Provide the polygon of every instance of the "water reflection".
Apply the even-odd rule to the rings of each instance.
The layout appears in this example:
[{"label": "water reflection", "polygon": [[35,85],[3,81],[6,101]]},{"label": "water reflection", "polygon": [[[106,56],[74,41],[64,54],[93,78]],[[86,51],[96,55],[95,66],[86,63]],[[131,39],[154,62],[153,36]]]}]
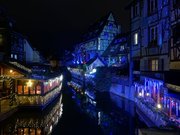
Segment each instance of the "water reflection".
[{"label": "water reflection", "polygon": [[63,107],[62,100],[62,94],[52,105],[47,107],[45,110],[41,111],[33,110],[35,111],[19,111],[16,113],[11,117],[5,121],[1,123],[0,132],[1,135],[46,135],[51,134],[53,128],[58,122],[62,115],[63,110],[62,105]]},{"label": "water reflection", "polygon": [[[95,120],[97,124],[97,126],[100,126],[102,130],[103,134],[108,135],[114,135],[118,134],[125,135],[133,135],[137,133],[137,131],[136,129],[144,127],[146,127],[146,126],[139,118],[136,113],[136,111],[135,104],[132,102],[128,100],[121,98],[120,97],[113,94],[105,93],[98,96],[97,97],[96,104],[95,104],[90,100],[88,96],[84,99],[79,100],[79,96],[75,96],[77,97],[73,99],[77,102],[81,110],[90,117],[90,118]],[[82,101],[81,102],[81,103],[78,102]]]}]

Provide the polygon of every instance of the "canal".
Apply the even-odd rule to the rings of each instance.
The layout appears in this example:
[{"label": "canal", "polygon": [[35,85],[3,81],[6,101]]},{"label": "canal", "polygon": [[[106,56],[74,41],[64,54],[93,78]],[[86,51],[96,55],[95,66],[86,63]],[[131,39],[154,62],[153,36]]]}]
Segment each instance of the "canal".
[{"label": "canal", "polygon": [[139,117],[136,112],[136,108],[133,102],[127,100],[111,94],[105,93],[98,97],[97,101],[93,101],[80,95],[75,93],[73,89],[67,87],[67,88],[62,90],[62,94],[50,105],[42,111],[38,110],[23,110],[19,110],[14,114],[10,117],[4,121],[0,122],[0,135],[50,135],[48,134],[57,135],[61,135],[59,134],[68,135],[76,134],[79,135],[133,135],[137,134],[137,129],[142,128],[146,128],[146,126]]}]

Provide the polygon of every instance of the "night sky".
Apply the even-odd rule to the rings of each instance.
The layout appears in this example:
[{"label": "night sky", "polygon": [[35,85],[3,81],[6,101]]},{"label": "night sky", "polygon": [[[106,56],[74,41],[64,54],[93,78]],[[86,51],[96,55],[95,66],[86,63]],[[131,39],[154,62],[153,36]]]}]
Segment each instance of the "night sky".
[{"label": "night sky", "polygon": [[83,32],[87,31],[89,25],[95,22],[100,18],[106,15],[110,11],[112,11],[117,19],[117,22],[122,25],[124,31],[128,31],[129,21],[128,23],[129,17],[127,11],[123,8],[128,4],[130,0],[0,0],[0,5],[6,9],[9,16],[15,20],[18,31],[27,37],[31,44],[45,55],[47,56],[53,53],[54,54],[61,56],[65,49],[72,50],[73,45],[78,42]]}]

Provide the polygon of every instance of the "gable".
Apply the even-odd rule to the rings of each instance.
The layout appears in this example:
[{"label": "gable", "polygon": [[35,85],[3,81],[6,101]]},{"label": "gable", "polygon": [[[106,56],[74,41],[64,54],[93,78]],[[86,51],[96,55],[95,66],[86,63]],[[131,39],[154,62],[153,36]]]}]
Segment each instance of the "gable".
[{"label": "gable", "polygon": [[111,13],[108,18],[108,21],[115,21],[113,16],[112,13]]},{"label": "gable", "polygon": [[96,67],[105,66],[102,61],[98,58],[94,61],[94,62],[89,65],[89,68],[91,66]]}]

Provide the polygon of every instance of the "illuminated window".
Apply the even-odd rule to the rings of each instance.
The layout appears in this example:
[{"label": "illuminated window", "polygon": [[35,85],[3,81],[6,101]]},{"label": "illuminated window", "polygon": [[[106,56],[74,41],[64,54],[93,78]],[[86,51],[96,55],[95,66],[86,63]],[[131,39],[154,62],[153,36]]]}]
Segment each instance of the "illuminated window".
[{"label": "illuminated window", "polygon": [[18,94],[23,94],[22,85],[18,85]]},{"label": "illuminated window", "polygon": [[138,33],[135,33],[134,36],[134,45],[137,45],[138,43]]},{"label": "illuminated window", "polygon": [[35,129],[34,128],[30,128],[30,135],[35,135]]},{"label": "illuminated window", "polygon": [[155,60],[151,60],[151,70],[154,71],[158,71],[158,60],[156,58]]},{"label": "illuminated window", "polygon": [[24,86],[24,94],[29,94],[29,91],[28,86]]},{"label": "illuminated window", "polygon": [[24,128],[24,135],[29,134],[29,129],[28,128]]},{"label": "illuminated window", "polygon": [[15,59],[17,59],[17,55],[15,53],[14,58]]},{"label": "illuminated window", "polygon": [[13,58],[13,54],[11,54],[11,58]]},{"label": "illuminated window", "polygon": [[30,87],[30,94],[35,94],[35,90],[34,87]]},{"label": "illuminated window", "polygon": [[41,87],[42,86],[38,85],[36,87],[36,94],[41,94]]},{"label": "illuminated window", "polygon": [[37,129],[36,131],[36,135],[41,135],[41,129]]}]

